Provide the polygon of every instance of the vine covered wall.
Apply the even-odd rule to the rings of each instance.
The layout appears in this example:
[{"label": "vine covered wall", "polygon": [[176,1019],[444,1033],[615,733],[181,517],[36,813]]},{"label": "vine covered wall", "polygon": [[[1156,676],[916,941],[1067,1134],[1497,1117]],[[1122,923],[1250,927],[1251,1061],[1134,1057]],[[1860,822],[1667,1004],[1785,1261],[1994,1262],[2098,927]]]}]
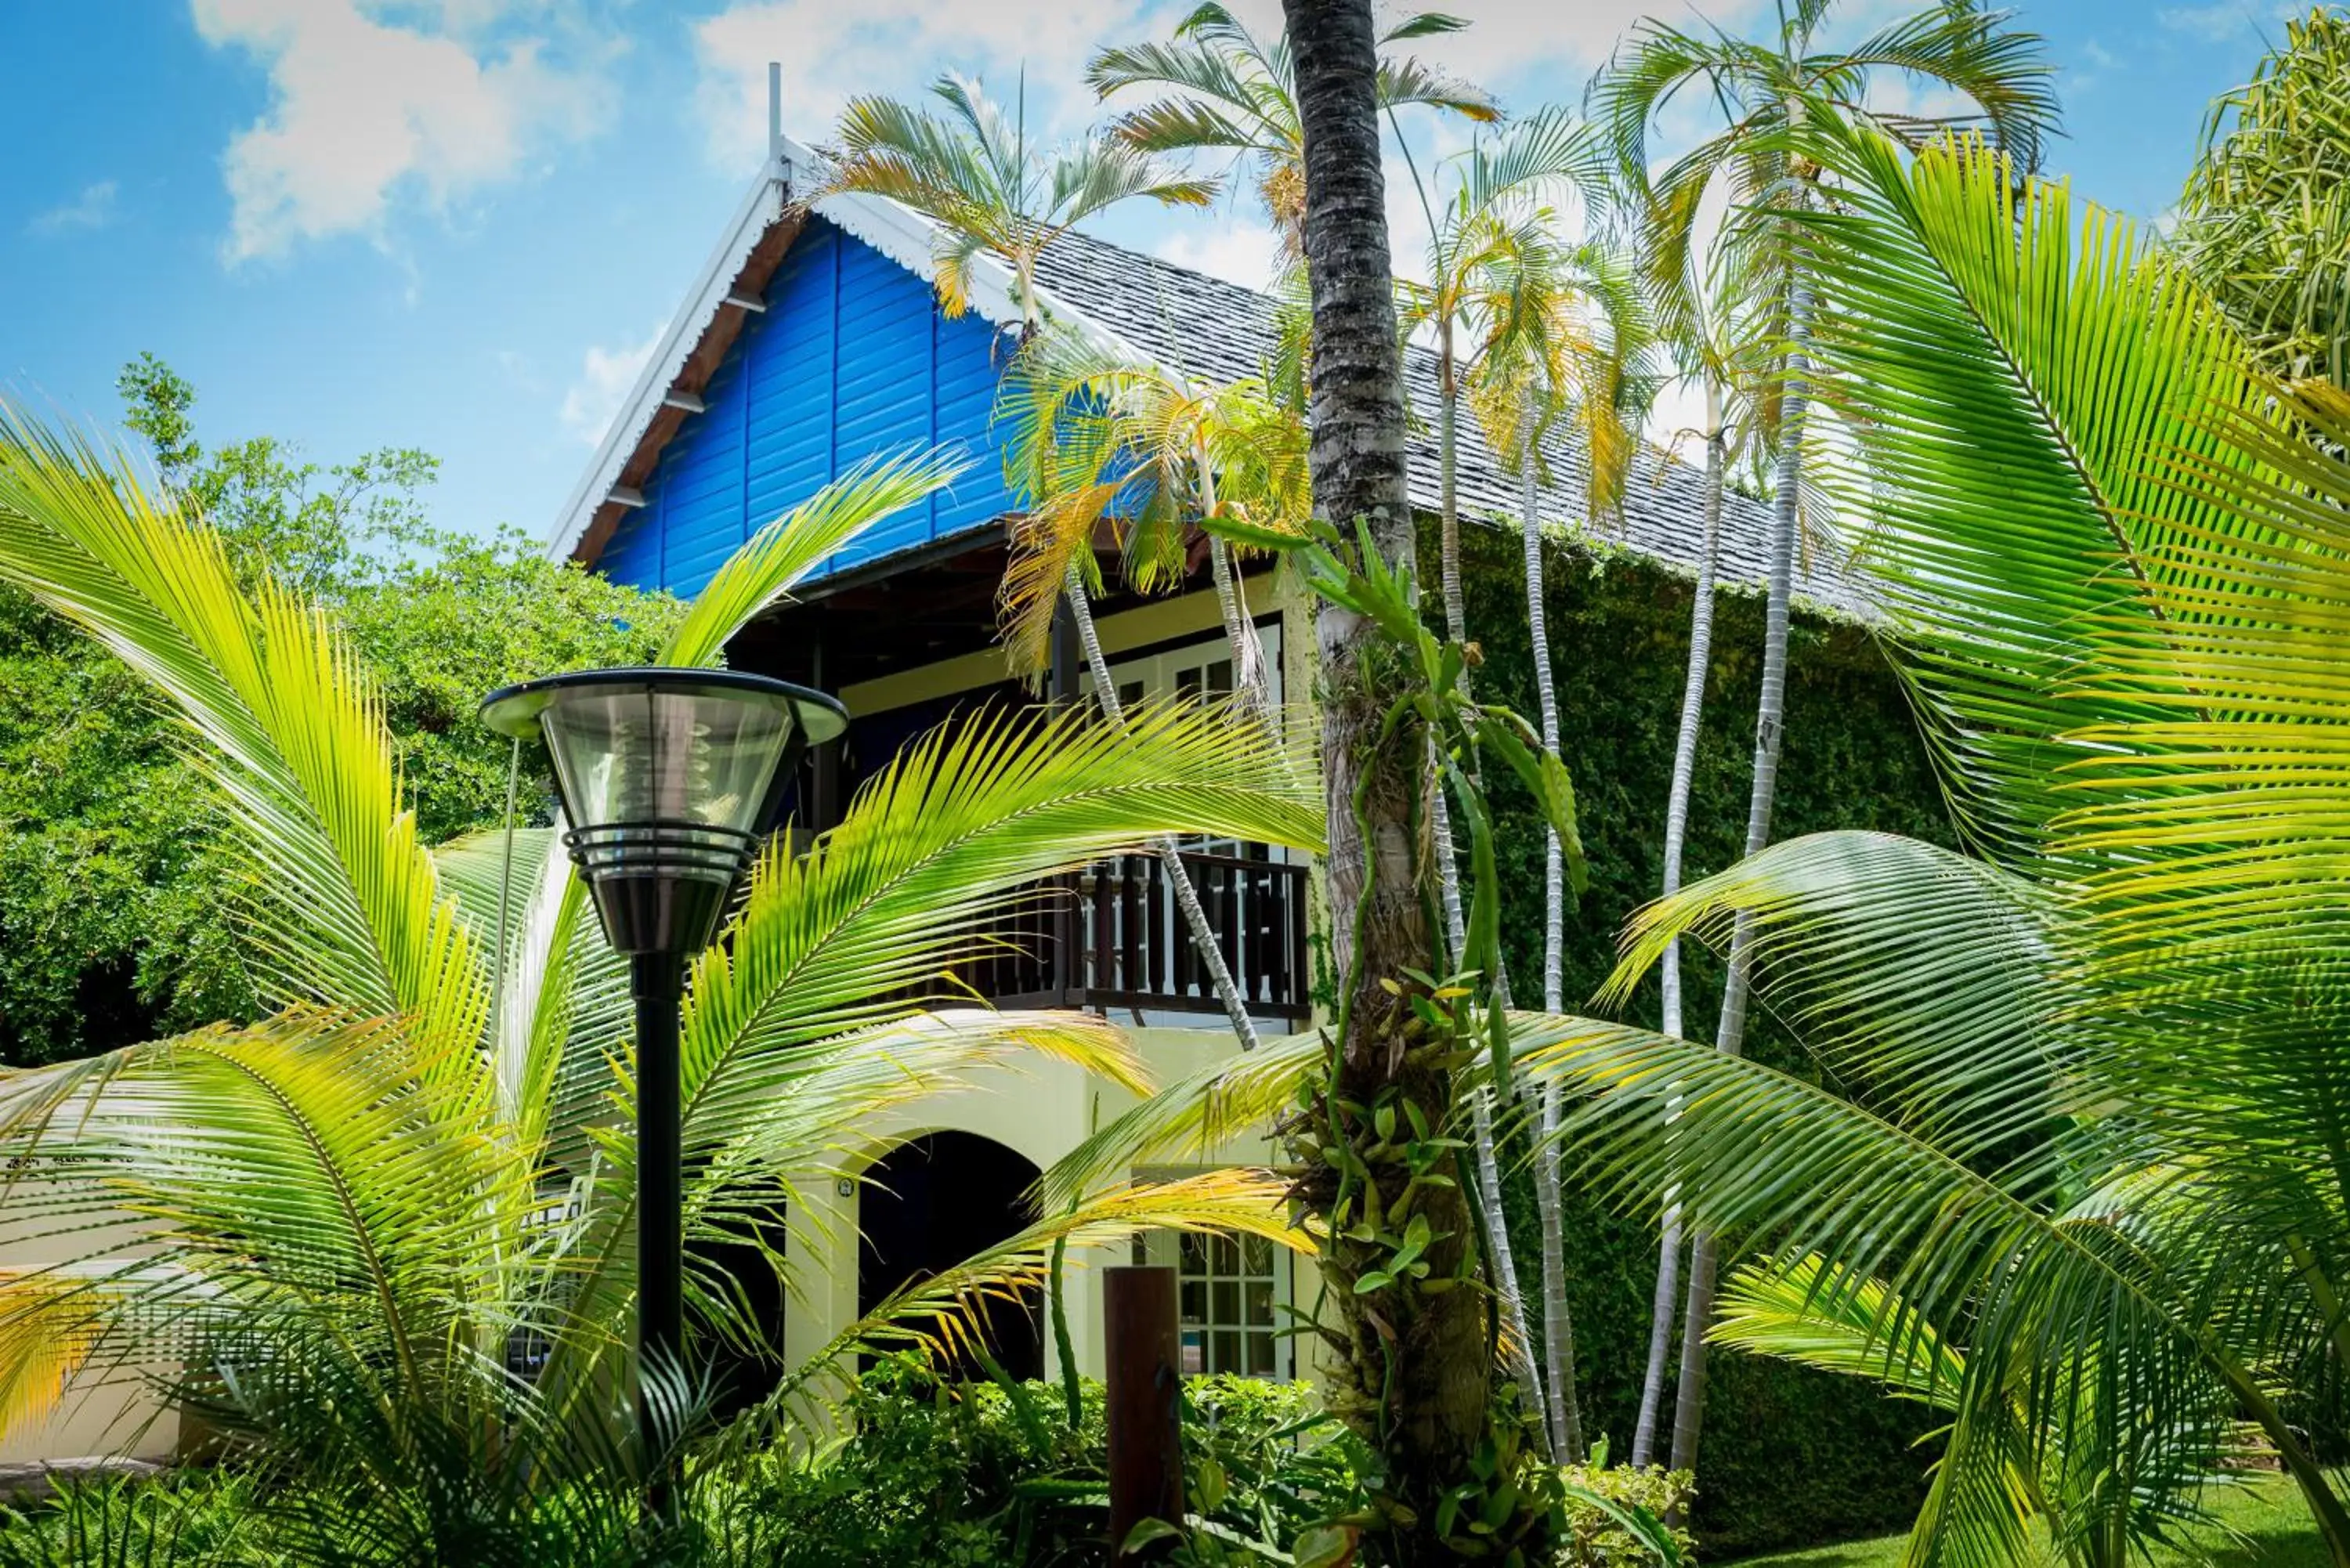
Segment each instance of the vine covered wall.
[{"label": "vine covered wall", "polygon": [[[1659,889],[1664,815],[1687,652],[1692,583],[1647,564],[1563,545],[1545,553],[1545,604],[1565,758],[1575,782],[1591,885],[1567,913],[1564,1001],[1582,1012],[1612,967],[1617,933]],[[1724,1351],[1713,1355],[1694,1519],[1710,1560],[1905,1527],[1922,1499],[1930,1450],[1916,1446],[1932,1419],[1860,1382]],[[1791,637],[1788,716],[1773,831],[1780,839],[1833,828],[1877,828],[1948,844],[1955,836],[1906,696],[1880,646],[1867,631],[1798,614]],[[1586,1428],[1625,1456],[1636,1419],[1657,1260],[1656,1218],[1617,1215],[1576,1196],[1569,1165],[1567,1260]],[[1711,669],[1691,800],[1686,875],[1691,881],[1733,863],[1743,846],[1762,637],[1762,599],[1739,592],[1718,597]],[[1471,635],[1482,646],[1478,696],[1536,712],[1521,542],[1514,531],[1464,528],[1464,583]],[[1544,840],[1539,818],[1513,779],[1489,777],[1498,818],[1507,961],[1520,999],[1540,1002]],[[1723,978],[1719,956],[1684,944],[1685,1024],[1694,1037],[1710,1036]],[[1538,1231],[1521,1160],[1509,1203],[1529,1297],[1538,1297]],[[1748,1053],[1778,1067],[1804,1067],[1795,1045],[1761,1008],[1750,1019]],[[1659,1004],[1652,977],[1627,1016],[1655,1027]],[[1433,535],[1422,541],[1422,562],[1436,561]]]}]

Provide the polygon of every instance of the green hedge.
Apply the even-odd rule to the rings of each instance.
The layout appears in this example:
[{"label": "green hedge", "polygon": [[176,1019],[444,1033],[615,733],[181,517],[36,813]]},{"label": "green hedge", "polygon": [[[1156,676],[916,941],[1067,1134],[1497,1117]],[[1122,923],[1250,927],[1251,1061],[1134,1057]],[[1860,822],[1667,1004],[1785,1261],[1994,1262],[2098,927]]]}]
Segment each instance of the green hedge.
[{"label": "green hedge", "polygon": [[[1610,969],[1617,933],[1660,884],[1663,815],[1684,672],[1691,584],[1644,564],[1562,546],[1547,554],[1545,602],[1565,754],[1576,785],[1592,886],[1568,917],[1564,992],[1569,1009],[1583,1008]],[[1930,1451],[1915,1445],[1929,1424],[1860,1383],[1725,1353],[1714,1356],[1694,1519],[1710,1560],[1903,1527],[1920,1502]],[[1952,830],[1899,680],[1867,633],[1801,617],[1792,633],[1787,726],[1774,826],[1780,838],[1832,828],[1873,827],[1948,843]],[[1657,1242],[1653,1219],[1613,1215],[1570,1198],[1568,1255],[1586,1426],[1627,1451],[1645,1360]],[[1688,873],[1693,880],[1735,861],[1743,844],[1762,641],[1761,597],[1722,595],[1690,813]],[[1464,585],[1471,631],[1485,653],[1478,694],[1535,712],[1521,545],[1515,533],[1466,529]],[[1543,835],[1530,802],[1507,780],[1495,782],[1510,968],[1520,997],[1539,1002]],[[1685,951],[1687,1027],[1702,1033],[1716,1015],[1722,970],[1711,953]],[[1521,1168],[1510,1207],[1521,1260],[1536,1260],[1538,1232]],[[1758,1013],[1748,1044],[1752,1055],[1783,1067],[1801,1064],[1789,1042]],[[1652,981],[1630,1015],[1653,1026],[1658,1007]],[[1433,536],[1423,542],[1423,562],[1436,560]]]}]

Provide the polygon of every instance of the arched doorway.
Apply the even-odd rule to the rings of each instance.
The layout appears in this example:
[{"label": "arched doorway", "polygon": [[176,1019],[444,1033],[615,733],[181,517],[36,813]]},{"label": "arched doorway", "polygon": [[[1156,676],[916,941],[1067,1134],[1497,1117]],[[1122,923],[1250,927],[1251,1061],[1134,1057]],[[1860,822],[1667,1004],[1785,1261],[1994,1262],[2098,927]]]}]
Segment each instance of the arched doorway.
[{"label": "arched doorway", "polygon": [[[869,1168],[859,1202],[858,1313],[868,1314],[891,1293],[911,1281],[929,1277],[1012,1235],[1033,1219],[1027,1195],[1040,1174],[1038,1167],[1014,1150],[989,1138],[962,1131],[943,1131],[913,1138],[893,1149]],[[1043,1376],[1042,1301],[1033,1298],[1023,1304],[993,1300],[986,1303],[984,1342],[1004,1371],[1017,1380]],[[972,1380],[985,1376],[983,1368],[966,1361],[943,1373]]]}]

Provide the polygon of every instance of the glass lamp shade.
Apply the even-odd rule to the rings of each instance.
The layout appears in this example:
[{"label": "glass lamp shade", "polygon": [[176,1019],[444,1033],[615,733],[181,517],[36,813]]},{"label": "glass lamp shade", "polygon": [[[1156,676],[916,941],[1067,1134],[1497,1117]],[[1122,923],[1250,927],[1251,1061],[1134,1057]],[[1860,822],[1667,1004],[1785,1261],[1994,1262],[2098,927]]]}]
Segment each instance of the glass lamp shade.
[{"label": "glass lamp shade", "polygon": [[837,738],[847,727],[846,711],[821,692],[734,670],[622,668],[551,677],[500,690],[484,701],[482,717],[499,733],[546,742],[569,830],[565,844],[591,886],[608,940],[622,953],[696,952],[712,939],[727,898],[774,822],[805,747]]}]

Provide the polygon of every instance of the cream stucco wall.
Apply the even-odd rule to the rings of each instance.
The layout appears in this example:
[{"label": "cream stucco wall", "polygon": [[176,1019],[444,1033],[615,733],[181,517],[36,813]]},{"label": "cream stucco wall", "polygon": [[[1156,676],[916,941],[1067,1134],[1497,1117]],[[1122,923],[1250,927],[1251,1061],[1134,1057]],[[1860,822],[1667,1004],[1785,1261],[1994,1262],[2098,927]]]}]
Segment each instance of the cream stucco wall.
[{"label": "cream stucco wall", "polygon": [[[910,1137],[952,1129],[992,1138],[1045,1168],[1135,1102],[1129,1094],[1060,1063],[991,1070],[956,1092],[933,1097],[858,1131],[840,1160],[844,1182],[803,1199],[821,1206],[793,1227],[793,1246],[807,1253],[794,1272],[806,1295],[786,1307],[785,1349],[792,1362],[813,1354],[856,1317],[858,1307],[858,1199],[852,1175]],[[1263,574],[1244,579],[1252,618],[1280,616],[1284,736],[1299,766],[1312,768],[1317,742],[1311,701],[1316,665],[1311,620],[1298,597]],[[868,714],[991,685],[1005,678],[1001,650],[989,650],[844,689],[842,698],[853,714]],[[1202,591],[1155,601],[1098,621],[1104,652],[1113,659],[1133,649],[1222,634],[1222,618],[1213,593]],[[1212,1026],[1129,1028],[1155,1083],[1169,1084],[1239,1051],[1237,1037],[1220,1022]],[[1100,1267],[1125,1258],[1097,1249],[1089,1257],[1073,1254],[1068,1315],[1072,1347],[1082,1372],[1097,1376],[1102,1370]],[[1201,1164],[1266,1164],[1279,1158],[1269,1133],[1216,1151]],[[1311,1260],[1294,1256],[1286,1298],[1300,1309],[1310,1308],[1319,1286]],[[1296,1366],[1313,1375],[1319,1345],[1302,1337],[1295,1342]],[[1312,929],[1325,929],[1319,877],[1311,877]],[[1057,1352],[1046,1335],[1047,1375],[1056,1372]]]},{"label": "cream stucco wall", "polygon": [[[62,1397],[47,1419],[25,1425],[0,1437],[0,1467],[102,1456],[162,1460],[172,1456],[179,1438],[178,1417],[154,1399],[152,1375],[161,1369],[96,1362],[64,1386]],[[104,1255],[138,1241],[139,1233],[130,1222],[75,1231],[65,1234],[47,1233],[40,1215],[11,1215],[0,1210],[0,1256],[8,1273],[30,1273],[69,1266],[76,1259]]]}]

